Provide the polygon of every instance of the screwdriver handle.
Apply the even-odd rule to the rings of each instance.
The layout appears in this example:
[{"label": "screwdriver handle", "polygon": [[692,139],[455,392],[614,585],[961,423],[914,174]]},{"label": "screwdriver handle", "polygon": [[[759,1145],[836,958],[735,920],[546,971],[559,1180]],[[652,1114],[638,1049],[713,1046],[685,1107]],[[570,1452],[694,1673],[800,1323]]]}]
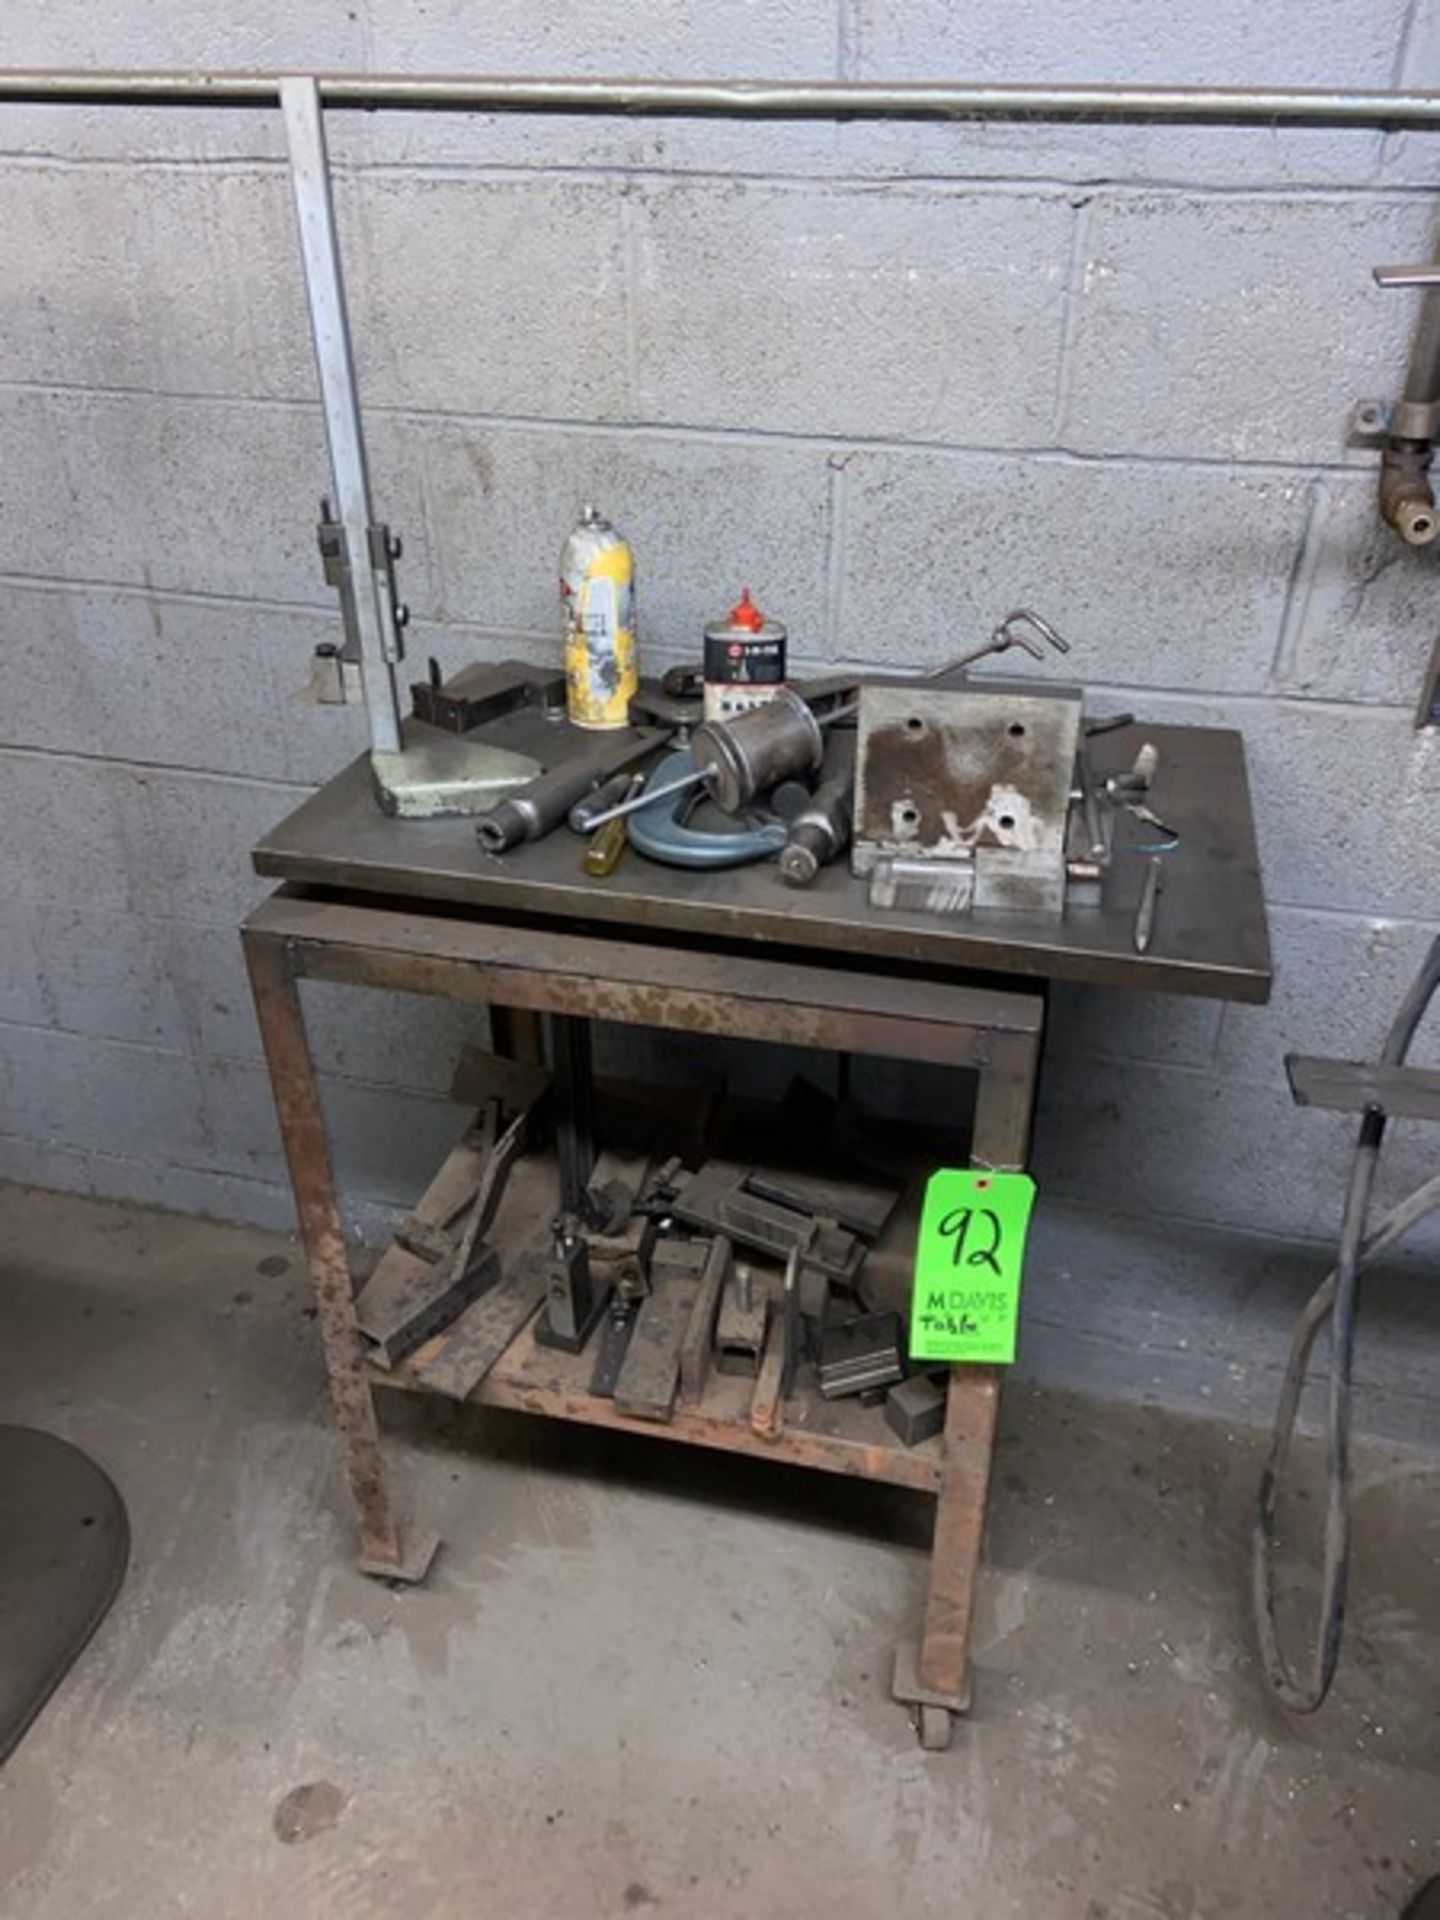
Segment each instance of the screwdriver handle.
[{"label": "screwdriver handle", "polygon": [[[606,878],[613,872],[624,852],[628,839],[627,819],[624,814],[610,814],[593,834],[586,847],[581,862],[582,869],[589,877]],[[644,784],[645,776],[638,773],[630,780],[626,799],[633,797]]]}]

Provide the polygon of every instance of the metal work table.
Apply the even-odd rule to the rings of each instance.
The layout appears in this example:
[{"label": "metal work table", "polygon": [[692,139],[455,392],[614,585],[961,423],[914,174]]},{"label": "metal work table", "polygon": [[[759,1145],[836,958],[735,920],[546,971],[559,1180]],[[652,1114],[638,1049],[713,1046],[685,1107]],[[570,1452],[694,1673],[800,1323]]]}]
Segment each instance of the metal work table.
[{"label": "metal work table", "polygon": [[[1091,743],[1097,773],[1128,766],[1142,737],[1157,742],[1165,772],[1163,807],[1181,826],[1151,950],[1134,952],[1133,927],[1143,861],[1119,856],[1101,905],[1052,922],[999,913],[939,917],[872,910],[842,862],[807,891],[783,888],[772,864],[704,875],[654,866],[631,852],[606,881],[579,872],[580,841],[563,831],[500,858],[480,853],[471,821],[394,821],[376,807],[364,761],[346,770],[265,837],[253,855],[257,871],[285,883],[246,921],[244,940],[299,1220],[317,1296],[325,1356],[366,1570],[388,1578],[423,1578],[435,1543],[399,1529],[388,1499],[373,1398],[376,1386],[421,1387],[411,1364],[383,1373],[365,1360],[325,1125],[298,990],[302,977],[434,994],[564,1020],[596,1019],[956,1066],[977,1076],[971,1162],[999,1169],[1026,1165],[1049,978],[1263,1001],[1270,985],[1268,941],[1240,739],[1224,730],[1159,728],[1123,729]],[[998,1371],[987,1367],[952,1368],[942,1436],[906,1449],[874,1408],[826,1403],[806,1385],[780,1407],[759,1405],[765,1383],[722,1378],[666,1425],[628,1418],[584,1390],[584,1364],[539,1345],[525,1326],[469,1397],[475,1401],[932,1491],[937,1511],[923,1634],[897,1658],[895,1694],[916,1708],[925,1745],[946,1744],[952,1716],[968,1704],[967,1648],[998,1401]],[[534,1158],[517,1167],[490,1236],[505,1260],[522,1257],[555,1205],[554,1167]]]},{"label": "metal work table", "polygon": [[280,881],[622,927],[633,934],[763,942],[879,960],[1140,989],[1161,989],[1253,1002],[1266,999],[1270,978],[1269,946],[1242,742],[1233,730],[1133,725],[1096,737],[1088,749],[1097,776],[1128,768],[1142,739],[1160,747],[1159,805],[1183,825],[1181,844],[1167,858],[1163,916],[1150,952],[1137,955],[1131,939],[1143,870],[1140,861],[1117,859],[1099,910],[1076,910],[1060,921],[1011,913],[941,915],[873,909],[843,861],[825,870],[808,890],[783,887],[772,863],[710,873],[674,870],[629,855],[609,880],[593,882],[580,872],[575,837],[561,832],[505,856],[486,856],[477,848],[472,824],[456,820],[394,822],[375,807],[367,762],[358,760],[263,838],[253,854],[257,872]]}]

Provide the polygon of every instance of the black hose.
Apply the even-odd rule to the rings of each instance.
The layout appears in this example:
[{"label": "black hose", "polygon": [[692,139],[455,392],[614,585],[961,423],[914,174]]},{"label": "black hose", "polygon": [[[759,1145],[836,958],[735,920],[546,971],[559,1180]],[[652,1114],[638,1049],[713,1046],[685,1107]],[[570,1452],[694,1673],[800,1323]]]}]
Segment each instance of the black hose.
[{"label": "black hose", "polygon": [[[1348,1187],[1336,1266],[1308,1301],[1295,1330],[1269,1448],[1260,1479],[1253,1536],[1252,1601],[1261,1658],[1267,1680],[1284,1705],[1296,1712],[1312,1712],[1322,1704],[1333,1680],[1343,1634],[1349,1555],[1349,1452],[1354,1335],[1359,1274],[1440,1202],[1440,1176],[1423,1184],[1367,1240],[1365,1228],[1387,1116],[1377,1104],[1363,1112]],[[1309,1681],[1299,1680],[1280,1646],[1275,1610],[1273,1563],[1279,1484],[1289,1454],[1312,1346],[1326,1320],[1332,1325],[1327,1420],[1327,1496],[1319,1619]],[[1415,1032],[1440,983],[1440,940],[1434,941],[1393,1022],[1381,1053],[1381,1065],[1402,1065]]]}]

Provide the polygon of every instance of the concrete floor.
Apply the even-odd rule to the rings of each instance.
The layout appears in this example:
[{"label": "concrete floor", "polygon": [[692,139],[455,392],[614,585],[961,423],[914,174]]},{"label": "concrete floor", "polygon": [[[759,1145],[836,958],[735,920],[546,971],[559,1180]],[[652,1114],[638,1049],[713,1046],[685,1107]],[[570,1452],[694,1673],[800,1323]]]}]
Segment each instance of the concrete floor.
[{"label": "concrete floor", "polygon": [[588,1916],[640,1912],[776,1920],[900,1914],[1001,1920],[1200,1920],[1200,1916],[1391,1916],[1440,1857],[1440,1460],[1390,1444],[1360,1450],[1353,1616],[1341,1681],[1322,1715],[1299,1724],[1271,1706],[1256,1680],[1246,1619],[1246,1534],[1258,1447],[1253,1431],[1019,1379],[1008,1394],[979,1620],[976,1709],[947,1756],[923,1756],[885,1690],[891,1649],[919,1618],[928,1509],[918,1499],[504,1416],[455,1418],[397,1401],[390,1448],[407,1504],[445,1532],[444,1553],[426,1589],[394,1592],[355,1574],[296,1249],[272,1235],[0,1189],[0,1417],[45,1425],[91,1448],[128,1495],[136,1539],[131,1574],[112,1615],[0,1776],[0,1913],[15,1920],[283,1916]]}]

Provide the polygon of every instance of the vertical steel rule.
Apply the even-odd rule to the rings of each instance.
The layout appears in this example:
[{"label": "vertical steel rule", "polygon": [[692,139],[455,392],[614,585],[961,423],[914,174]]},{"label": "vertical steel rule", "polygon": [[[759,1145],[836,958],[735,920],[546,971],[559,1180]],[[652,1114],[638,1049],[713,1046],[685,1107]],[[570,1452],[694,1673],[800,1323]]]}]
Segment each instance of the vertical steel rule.
[{"label": "vertical steel rule", "polygon": [[313,78],[287,76],[280,85],[311,328],[323,404],[337,514],[353,579],[361,674],[373,752],[397,752],[400,747],[400,719],[394,667],[397,650],[389,632],[388,589],[377,573],[369,542],[374,523],[319,94]]}]

